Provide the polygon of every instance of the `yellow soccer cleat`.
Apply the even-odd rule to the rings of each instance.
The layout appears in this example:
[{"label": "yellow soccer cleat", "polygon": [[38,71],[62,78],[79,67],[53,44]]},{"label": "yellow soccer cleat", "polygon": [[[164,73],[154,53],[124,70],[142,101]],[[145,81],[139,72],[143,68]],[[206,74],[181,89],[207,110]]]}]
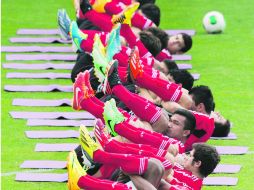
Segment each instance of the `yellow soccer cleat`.
[{"label": "yellow soccer cleat", "polygon": [[90,135],[88,130],[87,129],[84,125],[81,125],[79,130],[80,134],[80,138],[79,136],[81,146],[92,160],[93,156],[93,153],[97,150],[101,148],[99,144],[94,141]]},{"label": "yellow soccer cleat", "polygon": [[90,1],[92,5],[92,8],[98,12],[103,13],[105,13],[106,12],[104,8],[107,3],[111,2],[111,0],[94,0]]},{"label": "yellow soccer cleat", "polygon": [[86,175],[86,171],[82,168],[77,158],[75,151],[71,151],[69,154],[67,161],[68,179],[67,185],[69,190],[80,190],[80,189],[77,183],[80,177]]},{"label": "yellow soccer cleat", "polygon": [[131,20],[133,16],[133,15],[138,8],[140,4],[137,2],[134,3],[128,6],[120,13],[116,15],[113,15],[111,22],[114,24],[120,23],[123,24],[129,24],[127,25],[131,26]]}]

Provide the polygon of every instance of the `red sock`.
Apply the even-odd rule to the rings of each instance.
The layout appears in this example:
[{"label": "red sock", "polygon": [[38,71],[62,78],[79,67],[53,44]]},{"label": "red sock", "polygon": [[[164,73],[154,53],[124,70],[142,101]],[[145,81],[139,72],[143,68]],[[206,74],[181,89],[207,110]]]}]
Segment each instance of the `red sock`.
[{"label": "red sock", "polygon": [[116,169],[117,171],[118,167],[107,164],[103,164],[100,168],[99,170],[101,174],[101,176],[97,178],[104,179],[109,179],[113,176],[112,175],[115,171]]},{"label": "red sock", "polygon": [[155,148],[150,145],[143,144],[127,143],[120,142],[113,139],[108,143],[105,146],[105,151],[110,152],[119,153],[134,154],[146,156],[153,157],[158,156],[163,157],[166,155],[167,151],[160,149]]},{"label": "red sock", "polygon": [[85,99],[81,102],[80,106],[81,104],[82,109],[87,111],[93,115],[97,118],[99,118],[103,121],[104,121],[103,116],[103,114],[102,116],[104,110],[103,107],[103,106],[97,104],[90,98],[86,99]]},{"label": "red sock", "polygon": [[122,12],[123,8],[122,9],[122,5],[124,5],[124,4],[120,2],[118,4],[116,1],[112,1],[108,3],[104,6],[104,8],[107,13],[107,14],[112,15],[117,14],[121,12]]},{"label": "red sock", "polygon": [[118,67],[118,72],[120,79],[122,83],[126,83],[127,81],[127,68],[125,67]]},{"label": "red sock", "polygon": [[100,39],[104,46],[106,46],[107,35],[110,33],[106,32],[101,32],[97,30],[81,30],[83,33],[88,35],[88,39],[93,40],[94,40],[94,36],[97,34],[99,35]]},{"label": "red sock", "polygon": [[83,51],[91,53],[92,52],[94,40],[88,39],[84,40],[83,39],[81,43],[80,46]]},{"label": "red sock", "polygon": [[154,154],[152,152],[140,149],[137,149],[129,146],[129,144],[133,144],[131,143],[122,143],[115,140],[111,140],[105,147],[105,151],[110,152],[116,153],[133,154],[138,155],[155,158],[161,161],[161,162],[165,168],[166,169],[171,169],[172,167],[171,163],[164,158],[159,156],[157,156]]},{"label": "red sock", "polygon": [[102,30],[106,32],[110,32],[113,26],[113,24],[111,22],[111,17],[108,15],[96,12],[95,10],[91,10],[85,13],[85,19],[86,17],[89,21],[93,22],[91,23],[98,27]]},{"label": "red sock", "polygon": [[153,78],[148,74],[144,72],[141,78],[139,75],[136,80],[137,84],[141,87],[145,88],[154,92],[155,93],[165,101],[171,101],[178,102],[182,94],[181,87],[181,86],[174,83],[169,82],[158,78]]},{"label": "red sock", "polygon": [[87,175],[80,177],[78,181],[78,186],[83,189],[90,190],[95,190],[93,189],[99,190],[103,190],[107,189],[108,190],[129,190],[128,186],[124,184],[107,180],[104,180],[100,179]]},{"label": "red sock", "polygon": [[104,164],[111,164],[109,165],[120,167],[120,169],[127,173],[132,174],[140,174],[138,175],[145,174],[143,173],[147,170],[148,164],[148,159],[149,158],[136,155],[118,154],[114,153],[110,153],[103,151],[99,149],[100,150],[95,151],[93,155],[93,159],[96,163],[97,162]]},{"label": "red sock", "polygon": [[129,142],[128,147],[136,148],[137,149],[141,149],[152,153],[157,156],[164,157],[166,154],[168,152],[162,149],[158,149],[154,147],[153,147],[150,145],[144,144],[140,144],[130,143]]},{"label": "red sock", "polygon": [[170,53],[167,49],[163,49],[160,53],[156,55],[156,59],[159,61],[164,61],[162,60],[168,59],[172,60],[172,57]]},{"label": "red sock", "polygon": [[145,72],[153,78],[159,78],[160,74],[161,73],[157,70],[150,67],[144,67],[144,72]]},{"label": "red sock", "polygon": [[145,58],[143,57],[139,59],[141,60],[143,65],[145,66],[143,67],[147,67],[148,66],[152,68],[155,62],[155,61],[154,57],[150,56],[152,57],[147,57]]},{"label": "red sock", "polygon": [[138,131],[136,127],[134,127],[126,122],[121,122],[123,123],[116,124],[115,127],[115,131],[120,135],[126,138],[132,142],[134,143],[138,143],[150,145],[158,149],[160,149],[167,150],[171,143],[172,139],[171,138],[165,139],[167,138],[160,138],[152,134],[151,134],[145,130],[143,131],[139,130]]},{"label": "red sock", "polygon": [[120,52],[115,54],[113,57],[114,59],[118,60],[119,66],[126,67],[128,67],[128,62],[129,56],[121,50]]},{"label": "red sock", "polygon": [[132,31],[129,25],[125,24],[122,24],[120,31],[120,34],[125,38],[128,43],[130,48],[134,48],[132,47],[137,46],[139,50],[139,53],[140,57],[150,57],[152,56],[150,52],[146,49],[142,42],[138,39]]},{"label": "red sock", "polygon": [[120,85],[115,85],[112,90],[115,95],[131,110],[133,111],[136,116],[137,116],[142,120],[152,123],[156,122],[159,118],[161,113],[161,109],[158,107],[157,107],[152,103],[147,100],[144,99],[139,96],[132,93],[127,90],[124,86]]},{"label": "red sock", "polygon": [[104,102],[101,101],[101,100],[94,96],[94,97],[89,98],[93,101],[93,102],[102,107],[104,107]]},{"label": "red sock", "polygon": [[139,28],[141,30],[143,30],[153,26],[154,23],[151,20],[136,12],[133,16],[131,20],[132,26]]}]

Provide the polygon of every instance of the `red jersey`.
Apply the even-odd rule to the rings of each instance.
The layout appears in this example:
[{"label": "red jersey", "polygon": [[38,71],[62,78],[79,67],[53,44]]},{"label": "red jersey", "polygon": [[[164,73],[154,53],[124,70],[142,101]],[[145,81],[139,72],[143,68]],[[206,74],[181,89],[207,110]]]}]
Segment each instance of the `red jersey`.
[{"label": "red jersey", "polygon": [[171,186],[169,190],[200,190],[202,186],[203,180],[193,175],[192,174],[191,172],[184,169],[181,165],[177,164],[173,167],[174,174],[173,175],[173,179],[169,181],[167,182],[169,182]]},{"label": "red jersey", "polygon": [[166,59],[172,60],[172,56],[168,50],[167,49],[163,49],[159,54],[157,54],[155,58],[159,61],[162,61]]},{"label": "red jersey", "polygon": [[192,149],[192,144],[199,142],[205,142],[211,137],[214,130],[214,119],[204,114],[192,111],[191,111],[194,116],[195,116],[196,122],[196,127],[194,131],[189,137],[186,141],[184,145],[185,145],[186,151],[188,151]]}]

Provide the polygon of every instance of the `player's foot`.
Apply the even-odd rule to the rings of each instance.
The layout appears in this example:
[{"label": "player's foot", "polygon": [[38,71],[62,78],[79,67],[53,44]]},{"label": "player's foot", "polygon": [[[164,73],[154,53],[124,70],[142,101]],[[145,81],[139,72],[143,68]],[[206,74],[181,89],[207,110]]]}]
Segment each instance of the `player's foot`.
[{"label": "player's foot", "polygon": [[77,23],[74,20],[72,23],[71,21],[70,30],[70,35],[72,39],[73,42],[79,51],[83,52],[82,48],[81,47],[81,42],[86,39],[87,39],[88,35],[83,33],[83,32],[79,30]]},{"label": "player's foot", "polygon": [[[100,149],[100,145],[94,141],[92,137],[90,136],[89,132],[85,126],[83,125],[81,125],[79,130],[80,134],[80,137],[79,138],[81,146],[83,149],[87,154],[90,158],[93,158],[93,154],[96,150]],[[89,161],[89,158],[88,159]]]},{"label": "player's foot", "polygon": [[90,76],[90,73],[87,71],[83,72],[85,73],[79,73],[76,78],[75,82],[73,85],[73,92],[74,94],[72,104],[73,109],[78,110],[82,109],[81,108],[81,105],[80,105],[83,100],[94,96],[94,92],[92,88],[91,87],[89,80]]},{"label": "player's foot", "polygon": [[96,10],[96,11],[101,13],[105,13],[105,9],[104,8],[106,4],[107,3],[112,1],[110,0],[90,0],[90,2],[94,10]]},{"label": "player's foot", "polygon": [[80,9],[82,12],[84,14],[90,10],[92,10],[92,7],[89,1],[90,0],[81,0],[80,7]]},{"label": "player's foot", "polygon": [[116,61],[114,61],[113,65],[111,67],[110,72],[108,76],[108,82],[110,86],[110,87],[112,90],[114,86],[120,84],[121,84],[121,82],[120,78],[118,74],[118,62]]},{"label": "player's foot", "polygon": [[87,89],[87,93],[86,96],[87,98],[92,97],[95,95],[95,92],[92,87],[90,81],[90,72],[89,71],[85,71],[84,74],[84,83]]},{"label": "player's foot", "polygon": [[65,40],[71,40],[71,38],[69,34],[70,34],[70,25],[71,21],[65,9],[59,9],[58,12],[57,17],[59,29],[61,38]]},{"label": "player's foot", "polygon": [[139,7],[139,3],[137,2],[134,3],[128,6],[120,13],[116,15],[113,15],[111,22],[114,24],[117,24],[118,23],[131,25],[131,19],[134,13],[138,8]]},{"label": "player's foot", "polygon": [[115,132],[115,125],[123,121],[124,121],[124,117],[117,108],[114,100],[110,100],[112,101],[107,101],[104,106],[104,110],[103,115],[106,125],[112,136],[115,136],[119,135]]},{"label": "player's foot", "polygon": [[104,81],[110,68],[110,66],[108,63],[108,61],[106,55],[105,48],[102,43],[99,36],[97,35],[95,35],[93,47],[92,54],[93,58],[95,75],[96,75],[101,83]]},{"label": "player's foot", "polygon": [[144,72],[143,70],[143,66],[140,61],[139,52],[137,47],[135,46],[132,50],[132,51],[129,58],[128,63],[129,67],[128,68],[128,80],[132,79],[130,80],[133,82],[134,82],[138,76],[142,76],[143,72]]},{"label": "player's foot", "polygon": [[67,164],[68,176],[68,180],[67,185],[69,190],[80,190],[79,186],[78,185],[78,181],[80,177],[86,175],[86,171],[82,168],[77,158],[75,151],[71,151],[67,159]]},{"label": "player's foot", "polygon": [[111,137],[108,131],[107,130],[107,129],[100,119],[97,119],[96,122],[94,130],[95,138],[96,136],[97,142],[98,140],[100,144],[104,149],[105,147],[105,146],[109,141]]},{"label": "player's foot", "polygon": [[106,54],[108,61],[112,61],[114,55],[120,51],[121,50],[121,46],[120,31],[121,25],[119,24],[117,25],[115,25],[115,26],[111,31],[109,35],[109,39],[107,40],[106,53]]}]

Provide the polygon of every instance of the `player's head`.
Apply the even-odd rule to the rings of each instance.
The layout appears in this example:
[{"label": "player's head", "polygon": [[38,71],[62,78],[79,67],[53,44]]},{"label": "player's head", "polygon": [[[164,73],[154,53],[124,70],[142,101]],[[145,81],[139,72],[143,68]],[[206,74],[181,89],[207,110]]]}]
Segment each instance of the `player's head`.
[{"label": "player's head", "polygon": [[153,56],[156,56],[161,50],[161,43],[159,39],[157,37],[150,33],[145,31],[141,31],[139,34],[139,37],[142,42],[144,45]]},{"label": "player's head", "polygon": [[191,110],[196,111],[204,114],[208,114],[208,115],[214,110],[215,106],[214,99],[213,100],[213,95],[209,87],[207,86],[202,85],[194,87],[189,91],[190,96],[192,97],[193,103]]},{"label": "player's head", "polygon": [[175,61],[167,59],[166,59],[162,61],[162,64],[165,65],[168,71],[167,73],[167,75],[169,71],[174,70],[178,70],[179,69]]},{"label": "player's head", "polygon": [[217,137],[224,137],[228,136],[228,135],[230,131],[231,124],[229,120],[225,119],[219,112],[211,112],[211,115],[210,116],[214,118],[214,124],[215,126],[212,136]]},{"label": "player's head", "polygon": [[167,48],[171,54],[181,54],[187,52],[190,48],[191,50],[192,44],[192,38],[188,34],[182,33],[178,33],[180,34],[174,35],[169,37]]},{"label": "player's head", "polygon": [[207,144],[201,143],[194,143],[192,147],[193,148],[192,151],[185,153],[184,167],[185,169],[190,171],[193,173],[197,173],[203,178],[207,177],[208,175],[212,173],[215,168],[220,161],[220,157],[215,147],[211,146]]},{"label": "player's head", "polygon": [[178,69],[176,62],[168,59],[163,60],[162,62],[160,62],[156,60],[155,61],[154,59],[155,63],[153,67],[166,75],[168,75],[168,74],[170,70]]},{"label": "player's head", "polygon": [[159,26],[160,22],[160,9],[157,5],[150,3],[146,3],[148,4],[145,4],[139,8],[141,12],[141,14],[142,14],[149,19],[157,26]]},{"label": "player's head", "polygon": [[162,45],[162,49],[167,48],[169,37],[169,35],[163,30],[159,28],[155,27],[150,27],[147,29],[145,30],[150,32],[160,39]]},{"label": "player's head", "polygon": [[168,132],[167,135],[172,138],[175,138],[183,142],[188,138],[195,128],[196,124],[196,120],[194,116],[190,111],[182,109],[179,109],[174,112],[169,120],[168,128]]},{"label": "player's head", "polygon": [[169,81],[173,82],[177,84],[182,84],[182,87],[188,90],[190,90],[192,88],[194,81],[194,79],[192,75],[186,70],[170,70],[168,75],[167,76],[169,80]]}]

